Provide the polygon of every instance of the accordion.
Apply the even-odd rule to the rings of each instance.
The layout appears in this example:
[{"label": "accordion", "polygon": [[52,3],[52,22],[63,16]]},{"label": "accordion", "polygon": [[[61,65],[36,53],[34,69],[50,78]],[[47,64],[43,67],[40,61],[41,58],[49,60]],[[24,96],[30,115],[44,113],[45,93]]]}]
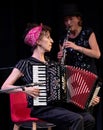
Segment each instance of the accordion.
[{"label": "accordion", "polygon": [[40,91],[40,93],[39,97],[34,98],[33,101],[33,106],[43,106],[57,102],[63,102],[72,103],[77,106],[81,108],[81,109],[85,109],[91,106],[92,98],[98,94],[100,87],[99,85],[98,87],[98,76],[88,71],[78,68],[71,66],[63,66],[58,63],[54,64],[46,65],[33,65],[33,82],[37,82],[41,84],[39,87]]},{"label": "accordion", "polygon": [[53,104],[54,102],[58,102],[62,100],[63,100],[64,90],[62,89],[63,87],[63,83],[62,72],[63,74],[60,64],[56,63],[55,64],[53,63],[47,65],[43,64],[45,65],[33,65],[33,82],[36,82],[42,84],[38,86],[40,90],[40,94],[39,97],[34,98],[33,101],[33,106],[44,106],[49,104]]},{"label": "accordion", "polygon": [[98,76],[93,73],[90,72],[86,70],[78,68],[79,67],[67,66],[66,67],[66,76],[67,90],[66,88],[67,92],[67,102],[70,102],[74,104],[80,108],[82,109],[86,109],[92,105],[92,99],[96,96],[97,96],[100,89],[99,80],[98,81]]}]

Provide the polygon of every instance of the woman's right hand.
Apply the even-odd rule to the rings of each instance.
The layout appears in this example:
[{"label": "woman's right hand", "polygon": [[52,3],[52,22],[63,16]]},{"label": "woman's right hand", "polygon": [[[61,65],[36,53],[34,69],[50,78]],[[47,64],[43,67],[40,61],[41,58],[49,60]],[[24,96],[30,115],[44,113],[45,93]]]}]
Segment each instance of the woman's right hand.
[{"label": "woman's right hand", "polygon": [[57,54],[58,61],[60,61],[63,56],[63,50],[61,45],[59,45],[59,48],[60,50]]},{"label": "woman's right hand", "polygon": [[38,86],[32,86],[30,87],[25,87],[25,93],[27,93],[29,95],[34,97],[34,98],[38,96],[39,96],[40,91]]}]

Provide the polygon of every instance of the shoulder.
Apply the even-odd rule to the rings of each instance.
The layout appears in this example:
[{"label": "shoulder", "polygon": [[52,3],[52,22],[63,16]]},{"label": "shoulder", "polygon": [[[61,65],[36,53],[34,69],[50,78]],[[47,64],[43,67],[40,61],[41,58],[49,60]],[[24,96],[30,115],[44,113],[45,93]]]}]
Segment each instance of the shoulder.
[{"label": "shoulder", "polygon": [[16,63],[15,68],[19,68],[18,69],[23,67],[23,65],[24,67],[27,61],[27,59],[21,59]]},{"label": "shoulder", "polygon": [[48,64],[57,64],[58,62],[52,59],[48,56],[45,56],[45,58]]},{"label": "shoulder", "polygon": [[23,74],[25,71],[26,70],[30,70],[33,64],[35,64],[34,60],[33,62],[34,59],[33,59],[29,57],[29,58],[22,59],[18,61],[14,68],[16,68],[22,72]]},{"label": "shoulder", "polygon": [[84,27],[83,25],[82,31],[84,31],[88,33],[93,32],[93,28],[86,26]]},{"label": "shoulder", "polygon": [[26,59],[21,59],[16,63],[19,64],[23,64],[27,62],[28,60],[28,58],[24,58]]},{"label": "shoulder", "polygon": [[82,30],[82,34],[89,37],[92,33],[94,33],[93,29],[90,27],[83,27]]}]

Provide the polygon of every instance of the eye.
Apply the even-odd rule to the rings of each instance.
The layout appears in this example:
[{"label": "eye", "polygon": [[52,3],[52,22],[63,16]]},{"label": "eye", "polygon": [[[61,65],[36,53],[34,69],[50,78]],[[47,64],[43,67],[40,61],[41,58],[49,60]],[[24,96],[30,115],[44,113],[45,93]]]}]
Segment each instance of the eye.
[{"label": "eye", "polygon": [[50,35],[46,35],[47,38],[50,39]]}]

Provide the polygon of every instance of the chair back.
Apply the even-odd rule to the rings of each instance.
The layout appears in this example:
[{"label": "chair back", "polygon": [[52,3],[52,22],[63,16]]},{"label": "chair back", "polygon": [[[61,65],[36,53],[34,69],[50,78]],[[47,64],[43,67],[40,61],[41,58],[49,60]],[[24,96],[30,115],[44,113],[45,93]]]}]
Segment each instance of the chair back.
[{"label": "chair back", "polygon": [[26,93],[22,92],[17,92],[15,93],[10,93],[10,109],[11,113],[10,111],[11,115],[11,120],[16,123],[24,122],[29,121],[37,121],[40,119],[31,117],[30,116],[31,109],[26,106],[28,105],[27,100]]}]

